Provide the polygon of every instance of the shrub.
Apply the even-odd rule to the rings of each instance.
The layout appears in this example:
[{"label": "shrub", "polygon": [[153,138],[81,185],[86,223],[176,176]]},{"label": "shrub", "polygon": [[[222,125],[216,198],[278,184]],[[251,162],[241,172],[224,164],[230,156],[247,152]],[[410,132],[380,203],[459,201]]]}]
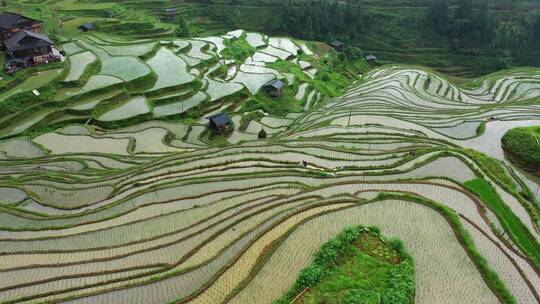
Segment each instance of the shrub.
[{"label": "shrub", "polygon": [[233,41],[225,40],[224,43],[226,47],[222,52],[221,55],[225,58],[233,59],[239,62],[243,62],[249,57],[256,53],[256,49],[250,45],[244,40],[240,39],[237,39]]},{"label": "shrub", "polygon": [[350,289],[341,300],[340,303],[343,304],[378,304],[379,302],[379,298],[378,294],[374,293],[369,293],[365,291],[356,289]]},{"label": "shrub", "polygon": [[399,264],[399,266],[391,270],[390,274],[391,276],[389,282],[389,288],[385,294],[382,299],[382,303],[395,304],[405,304],[412,303],[412,299],[411,295],[414,294],[415,286],[414,272],[414,268],[410,260],[405,260]]},{"label": "shrub", "polygon": [[300,289],[311,286],[320,281],[322,278],[325,272],[322,266],[321,266],[317,264],[312,264],[302,270],[297,281],[297,284]]},{"label": "shrub", "polygon": [[505,151],[513,162],[528,171],[540,176],[540,127],[528,127],[524,128],[516,128],[508,131],[502,138],[502,145]]}]

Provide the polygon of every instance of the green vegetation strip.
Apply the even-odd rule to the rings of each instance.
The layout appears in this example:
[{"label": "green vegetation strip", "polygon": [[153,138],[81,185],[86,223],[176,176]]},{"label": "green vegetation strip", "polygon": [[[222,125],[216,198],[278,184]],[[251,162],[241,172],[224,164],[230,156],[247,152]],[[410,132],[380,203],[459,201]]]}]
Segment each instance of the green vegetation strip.
[{"label": "green vegetation strip", "polygon": [[315,255],[315,259],[313,263],[302,270],[293,288],[274,303],[279,304],[291,303],[301,298],[301,303],[345,303],[349,304],[358,303],[383,303],[405,304],[413,302],[415,287],[414,269],[412,258],[405,250],[401,241],[394,239],[389,242],[380,237],[378,228],[367,228],[359,226],[348,228],[323,245]]},{"label": "green vegetation strip", "polygon": [[504,228],[513,238],[520,248],[526,252],[534,262],[537,268],[540,263],[540,249],[536,240],[529,230],[524,225],[521,221],[509,208],[502,200],[493,187],[488,182],[483,179],[476,179],[465,182],[464,185],[467,189],[474,193],[488,206],[494,211]]}]

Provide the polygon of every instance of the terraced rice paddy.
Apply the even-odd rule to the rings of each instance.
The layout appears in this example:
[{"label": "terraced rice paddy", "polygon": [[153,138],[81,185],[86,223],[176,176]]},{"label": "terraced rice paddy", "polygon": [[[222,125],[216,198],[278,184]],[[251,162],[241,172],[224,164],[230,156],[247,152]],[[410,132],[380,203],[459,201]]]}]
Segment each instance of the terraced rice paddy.
[{"label": "terraced rice paddy", "polygon": [[[367,73],[341,97],[329,99],[309,83],[296,83],[292,98],[304,102],[304,110],[281,117],[266,116],[248,123],[244,131],[237,128],[244,113],[234,112],[235,132],[217,145],[208,137],[205,115],[237,107],[226,99],[232,96],[254,97],[268,80],[285,77],[265,64],[281,59],[308,69],[305,61],[298,62],[297,53],[312,54],[305,42],[235,31],[221,37],[158,42],[151,40],[134,42],[93,34],[79,37],[78,44],[68,43],[72,65],[67,79],[77,80],[93,54],[102,66],[83,86],[62,91],[65,108],[58,104],[33,111],[0,130],[0,218],[0,303],[271,303],[291,287],[303,267],[313,262],[313,252],[347,226],[377,225],[384,235],[400,238],[413,257],[416,270],[415,303],[540,303],[540,278],[539,209],[534,180],[522,180],[500,151],[500,138],[510,127],[540,124],[540,70],[529,69],[488,76],[474,88],[465,89],[425,70],[390,65]],[[244,39],[258,51],[245,62],[235,62],[221,56],[226,39]],[[66,110],[88,118],[76,124],[47,124],[49,117],[63,118]],[[216,72],[236,65],[234,77],[225,82]],[[39,124],[52,128],[39,134],[16,135]],[[204,117],[174,120],[195,109],[205,113]],[[501,162],[489,162],[464,148],[482,151]],[[469,186],[478,178],[487,181],[479,193]],[[485,193],[500,197],[501,204],[485,199]],[[270,139],[258,140],[257,133],[264,128]],[[477,131],[485,123],[485,133]]]},{"label": "terraced rice paddy", "polygon": [[194,76],[188,73],[186,62],[177,56],[171,51],[165,48],[161,48],[152,59],[146,62],[158,76],[158,79],[151,90],[156,90],[173,86],[177,86],[188,83],[195,80]]},{"label": "terraced rice paddy", "polygon": [[114,121],[127,119],[132,118],[136,116],[146,114],[150,112],[148,105],[144,96],[135,96],[127,101],[123,104],[102,114],[102,115],[98,117],[98,120],[105,121]]},{"label": "terraced rice paddy", "polygon": [[69,73],[64,80],[65,82],[76,81],[80,79],[88,65],[89,65],[97,60],[96,56],[90,52],[86,51],[74,55],[70,58],[71,62],[70,63],[71,67]]}]

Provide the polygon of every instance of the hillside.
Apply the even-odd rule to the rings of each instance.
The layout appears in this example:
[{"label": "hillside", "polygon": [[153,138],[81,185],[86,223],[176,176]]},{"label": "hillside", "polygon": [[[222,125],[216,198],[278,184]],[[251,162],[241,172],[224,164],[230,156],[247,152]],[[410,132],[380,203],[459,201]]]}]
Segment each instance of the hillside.
[{"label": "hillside", "polygon": [[[204,116],[223,111],[233,114],[232,118],[239,130],[245,130],[251,119],[269,115],[281,117],[298,112],[306,111],[328,98],[337,96],[356,79],[358,71],[367,68],[367,64],[345,65],[348,61],[341,61],[325,44],[290,40],[289,38],[268,37],[262,34],[237,30],[223,36],[189,39],[148,39],[128,40],[95,32],[73,38],[66,38],[61,47],[67,54],[68,60],[64,66],[57,63],[57,68],[39,72],[35,75],[28,74],[29,70],[23,71],[15,77],[5,77],[6,86],[14,86],[0,95],[0,110],[6,114],[0,123],[0,137],[10,137],[21,133],[34,134],[61,127],[70,123],[89,123],[106,128],[125,127],[153,119],[174,120],[183,120],[198,131],[207,122]],[[283,96],[272,99],[265,91],[264,86],[273,79],[281,79],[286,85]],[[32,93],[33,88],[40,92],[39,97]]]},{"label": "hillside", "polygon": [[[186,17],[198,35],[213,35],[229,28],[242,28],[277,35],[285,35],[308,39],[313,36],[320,40],[335,38],[344,40],[368,53],[373,53],[388,63],[422,64],[451,75],[470,78],[514,66],[539,66],[540,62],[536,55],[540,49],[540,4],[536,1],[473,1],[469,4],[465,1],[394,1],[390,0],[376,1],[353,0],[345,1],[316,1],[314,6],[308,1],[278,1],[274,0],[258,1],[234,1],[233,10],[229,1],[212,0],[208,1],[164,1],[156,2],[172,7],[177,7]],[[447,12],[432,12],[438,8],[436,2],[447,3]],[[160,14],[159,6],[148,6],[155,16]],[[462,5],[470,5],[462,9],[468,10],[460,16]],[[331,12],[332,16],[325,16],[324,11]],[[325,7],[319,7],[318,3],[327,3]],[[337,7],[331,3],[341,3]],[[325,28],[331,29],[327,34]],[[479,13],[485,9],[485,14]]]},{"label": "hillside", "polygon": [[[77,17],[87,20],[105,19],[102,30],[113,34],[118,32],[136,37],[171,35],[177,22],[176,17],[164,18],[164,8],[173,8],[186,19],[192,37],[220,35],[239,28],[249,31],[260,32],[275,36],[290,36],[301,39],[325,41],[335,38],[343,40],[369,54],[375,54],[385,63],[397,63],[418,64],[431,67],[446,74],[463,78],[473,78],[505,68],[520,66],[540,66],[537,54],[540,47],[540,5],[536,0],[511,1],[507,0],[445,0],[427,1],[385,0],[381,1],[361,0],[334,1],[272,0],[257,1],[239,0],[211,0],[203,1],[181,0],[154,0],[141,2],[128,0],[117,1],[93,0],[78,1],[70,0],[48,0],[46,7],[41,6],[41,1],[31,0],[23,0],[9,3],[11,9],[33,12],[37,10],[36,17],[46,17],[56,24],[61,16]],[[65,32],[71,31],[73,22],[67,21]]]},{"label": "hillside", "polygon": [[[275,1],[236,2],[238,15],[252,9],[252,15],[237,17],[238,22],[255,23],[262,27],[243,29],[207,13],[209,8],[230,15],[217,1],[196,2],[160,0],[119,1],[23,0],[9,3],[10,9],[28,12],[35,18],[45,19],[46,31],[66,56],[65,60],[18,71],[0,80],[0,303],[275,303],[359,302],[400,304],[425,303],[540,303],[540,180],[507,161],[502,143],[508,130],[531,130],[540,124],[540,67],[514,67],[472,78],[444,74],[437,68],[389,61],[368,64],[358,49],[350,46],[339,53],[320,40],[291,37],[268,24]],[[369,8],[392,14],[414,3],[372,1]],[[171,4],[187,13],[173,23],[157,20]],[[96,29],[83,33],[77,27],[91,21]],[[260,7],[268,8],[265,20],[258,14]],[[503,9],[505,1],[489,4]],[[440,53],[452,62],[452,54]]]}]

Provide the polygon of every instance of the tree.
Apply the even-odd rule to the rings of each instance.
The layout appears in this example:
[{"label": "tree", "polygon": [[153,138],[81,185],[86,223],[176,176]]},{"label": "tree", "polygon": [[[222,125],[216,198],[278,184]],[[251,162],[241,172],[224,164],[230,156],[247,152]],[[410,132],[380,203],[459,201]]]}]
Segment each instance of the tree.
[{"label": "tree", "polygon": [[313,39],[320,40],[321,38],[321,28],[320,15],[320,11],[318,8],[318,3],[313,0],[311,2],[304,7],[304,12],[306,15],[306,19],[310,16],[312,21],[313,37]]},{"label": "tree", "polygon": [[487,0],[483,0],[481,3],[479,10],[476,16],[477,23],[478,23],[482,26],[486,26],[488,21],[489,11],[489,1]]},{"label": "tree", "polygon": [[488,0],[482,0],[480,7],[476,15],[475,14],[474,22],[473,26],[475,27],[475,31],[480,39],[487,40],[489,37],[489,4]]},{"label": "tree", "polygon": [[363,54],[361,50],[359,48],[355,47],[351,47],[349,43],[345,49],[344,49],[343,53],[346,59],[350,62],[354,62],[362,58],[363,58]]},{"label": "tree", "polygon": [[538,42],[540,42],[540,14],[536,16],[533,22],[533,35],[534,39]]},{"label": "tree", "polygon": [[330,34],[332,30],[331,26],[330,5],[330,3],[326,0],[321,0],[319,3],[320,21],[319,32],[320,30],[320,35],[326,37]]},{"label": "tree", "polygon": [[308,40],[313,40],[314,33],[313,30],[313,22],[311,16],[308,16],[305,27],[304,34],[304,38]]},{"label": "tree", "polygon": [[296,29],[296,19],[294,7],[293,2],[292,0],[287,0],[287,1],[284,8],[283,13],[282,23],[284,27],[283,30],[294,35],[297,34]]},{"label": "tree", "polygon": [[181,37],[185,37],[189,36],[190,33],[189,28],[185,19],[183,15],[179,15],[177,22],[176,35],[176,36]]},{"label": "tree", "polygon": [[456,11],[456,19],[466,19],[471,20],[472,18],[472,0],[459,0],[459,5]]},{"label": "tree", "polygon": [[348,0],[345,12],[344,20],[347,25],[351,25],[354,23],[355,19],[353,6],[352,4],[352,0]]},{"label": "tree", "polygon": [[523,46],[522,41],[526,40],[526,32],[523,26],[520,21],[515,19],[501,22],[497,27],[495,31],[495,37],[493,42],[496,47],[507,51],[516,50]]},{"label": "tree", "polygon": [[432,5],[429,12],[431,21],[437,30],[441,33],[445,34],[448,29],[449,20],[448,15],[449,8],[448,4],[448,0],[435,0]]}]

